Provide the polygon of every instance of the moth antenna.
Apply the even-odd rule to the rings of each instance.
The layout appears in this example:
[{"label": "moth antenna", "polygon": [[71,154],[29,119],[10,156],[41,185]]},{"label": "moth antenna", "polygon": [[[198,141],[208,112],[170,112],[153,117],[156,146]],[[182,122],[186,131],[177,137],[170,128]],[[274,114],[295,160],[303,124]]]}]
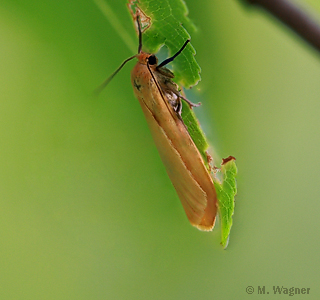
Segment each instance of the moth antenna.
[{"label": "moth antenna", "polygon": [[184,49],[190,41],[190,39],[188,39],[181,48],[176,54],[169,58],[168,58],[158,65],[157,68],[160,68],[169,63],[173,61]]},{"label": "moth antenna", "polygon": [[101,92],[109,83],[113,78],[122,68],[126,63],[136,57],[136,55],[135,55],[131,57],[130,57],[123,62],[116,70],[113,74],[106,79],[103,83],[94,90],[93,94],[96,96],[98,96]]},{"label": "moth antenna", "polygon": [[[137,56],[137,55],[133,55],[135,56],[130,57],[123,62],[114,73],[110,76],[99,86],[94,90],[93,94],[96,96],[98,96],[101,92],[109,83],[113,78],[122,68],[126,63]],[[141,52],[142,46],[142,34],[140,20],[138,14],[137,16],[137,23],[138,27],[139,39],[138,54]]]},{"label": "moth antenna", "polygon": [[141,51],[142,47],[142,35],[141,26],[138,14],[137,17],[137,22],[138,28],[139,38],[138,55]]}]

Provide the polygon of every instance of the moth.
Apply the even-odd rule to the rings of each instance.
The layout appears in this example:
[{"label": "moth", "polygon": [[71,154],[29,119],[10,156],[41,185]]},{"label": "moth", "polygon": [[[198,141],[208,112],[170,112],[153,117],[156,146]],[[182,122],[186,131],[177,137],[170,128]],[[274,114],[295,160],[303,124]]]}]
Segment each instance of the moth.
[{"label": "moth", "polygon": [[137,20],[139,36],[139,45],[137,54],[125,60],[120,66],[96,91],[97,93],[101,91],[128,61],[136,57],[138,61],[131,73],[131,80],[135,96],[139,101],[159,153],[168,175],[179,197],[188,219],[192,225],[201,230],[208,231],[213,229],[217,212],[218,201],[216,192],[210,172],[204,160],[192,139],[181,117],[182,101],[185,101],[191,108],[200,104],[194,104],[182,95],[177,84],[173,82],[174,74],[164,66],[173,61],[185,48],[190,41],[188,39],[176,54],[159,64],[156,55],[142,52],[142,37],[141,26],[137,15]]}]

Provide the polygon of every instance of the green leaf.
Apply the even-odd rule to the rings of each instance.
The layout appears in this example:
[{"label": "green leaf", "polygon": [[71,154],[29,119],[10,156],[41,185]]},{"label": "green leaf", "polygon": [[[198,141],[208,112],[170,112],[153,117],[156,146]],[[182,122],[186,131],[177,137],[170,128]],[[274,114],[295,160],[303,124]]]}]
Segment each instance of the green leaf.
[{"label": "green leaf", "polygon": [[235,158],[231,156],[227,157],[229,158],[223,159],[221,166],[221,171],[223,176],[223,180],[221,184],[217,179],[214,179],[214,183],[217,194],[219,206],[219,211],[221,223],[221,243],[224,248],[226,248],[228,244],[229,236],[231,230],[232,224],[232,216],[234,213],[234,198],[237,192],[236,182],[235,178],[237,174],[237,168],[235,162]]},{"label": "green leaf", "polygon": [[[190,32],[195,32],[195,27],[191,21],[187,16],[188,10],[185,3],[181,0],[141,0],[137,1],[130,1],[129,7],[134,15],[137,9],[145,16],[147,21],[143,23],[143,16],[142,19],[142,26],[145,30],[143,33],[143,50],[150,53],[156,53],[163,45],[167,46],[170,56],[174,55],[190,37],[190,35],[186,29],[187,27]],[[190,42],[178,57],[171,63],[172,65],[175,76],[175,81],[186,88],[196,85],[200,79],[200,67],[194,57],[196,52]]]}]

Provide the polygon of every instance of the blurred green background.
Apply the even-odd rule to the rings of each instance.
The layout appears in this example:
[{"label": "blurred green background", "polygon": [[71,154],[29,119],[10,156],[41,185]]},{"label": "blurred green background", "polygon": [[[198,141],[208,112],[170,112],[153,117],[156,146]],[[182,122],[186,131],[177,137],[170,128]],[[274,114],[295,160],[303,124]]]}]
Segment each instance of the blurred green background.
[{"label": "blurred green background", "polygon": [[[129,74],[134,62],[124,68],[98,99],[92,99],[89,94],[132,53],[92,1],[2,0],[0,6],[0,230],[0,299],[254,299],[258,286],[263,286],[273,295],[272,286],[311,288],[309,295],[295,297],[306,299],[317,299],[319,295],[319,278],[320,140],[319,136],[320,120],[320,66],[319,55],[288,30],[266,14],[245,8],[237,1],[187,1],[191,18],[199,29],[192,39],[202,71],[202,80],[189,97],[204,103],[197,112],[209,140],[220,157],[235,156],[239,170],[236,208],[229,246],[225,251],[220,245],[220,228],[218,223],[213,233],[200,232],[190,225],[158,155],[139,104],[133,95]],[[137,40],[125,1],[108,1],[125,29]],[[320,6],[318,0],[308,0],[309,4],[320,14]],[[247,285],[255,288],[254,296],[246,293]],[[268,299],[271,295],[259,295],[258,299]]]}]

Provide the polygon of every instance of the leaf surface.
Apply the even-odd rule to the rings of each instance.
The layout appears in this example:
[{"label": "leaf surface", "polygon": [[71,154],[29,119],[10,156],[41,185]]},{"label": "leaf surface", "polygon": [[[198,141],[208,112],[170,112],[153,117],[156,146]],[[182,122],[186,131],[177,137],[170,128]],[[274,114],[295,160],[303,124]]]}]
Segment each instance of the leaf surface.
[{"label": "leaf surface", "polygon": [[[192,33],[195,31],[195,27],[191,20],[187,17],[188,11],[185,3],[180,0],[141,0],[137,1],[129,1],[129,8],[133,16],[138,11],[141,16],[143,33],[143,50],[150,53],[156,53],[164,45],[168,48],[170,57],[179,51],[183,44],[191,37],[188,31]],[[190,42],[185,49],[175,59],[171,64],[175,75],[175,81],[186,88],[196,85],[200,79],[200,67],[194,57],[196,52]]]},{"label": "leaf surface", "polygon": [[235,178],[237,174],[237,169],[234,157],[231,156],[223,160],[221,167],[221,171],[224,178],[221,184],[218,180],[214,180],[214,183],[217,194],[219,206],[219,211],[221,223],[221,245],[225,248],[227,247],[230,233],[232,225],[232,217],[234,213],[234,209],[235,205],[234,199],[237,192],[236,180]]}]

